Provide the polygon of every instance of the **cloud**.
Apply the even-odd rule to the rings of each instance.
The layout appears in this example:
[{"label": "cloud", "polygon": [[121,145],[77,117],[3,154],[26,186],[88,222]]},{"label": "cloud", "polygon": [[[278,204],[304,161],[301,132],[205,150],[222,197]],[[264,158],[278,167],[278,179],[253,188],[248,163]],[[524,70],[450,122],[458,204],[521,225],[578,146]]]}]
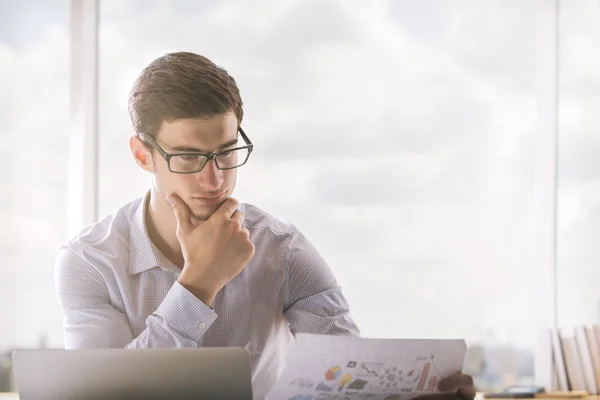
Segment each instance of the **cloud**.
[{"label": "cloud", "polygon": [[359,39],[353,21],[345,14],[343,5],[338,2],[326,2],[315,0],[309,0],[296,3],[281,17],[275,20],[268,31],[268,35],[263,35],[259,40],[259,45],[256,49],[258,58],[265,64],[289,67],[298,72],[302,69],[305,58],[315,47],[326,47],[332,44],[336,45],[355,42]]},{"label": "cloud", "polygon": [[600,177],[600,140],[596,137],[589,134],[589,129],[584,131],[570,130],[569,135],[562,139],[559,151],[560,168],[559,171],[559,184],[567,185],[574,183],[583,183],[593,181],[597,181]]},{"label": "cloud", "polygon": [[540,11],[537,4],[514,1],[491,0],[484,3],[473,4],[467,1],[462,1],[460,7],[449,7],[445,10],[450,16],[450,26],[444,37],[443,45],[446,51],[450,52],[460,59],[464,65],[476,72],[491,77],[496,81],[519,91],[531,91],[536,89],[537,59],[537,44],[536,27]]},{"label": "cloud", "polygon": [[[456,148],[457,142],[481,141],[483,131],[490,130],[489,107],[472,99],[445,98],[441,97],[432,102],[428,114],[414,113],[399,106],[394,110],[382,110],[377,117],[361,119],[352,113],[347,119],[327,120],[325,115],[325,121],[314,117],[299,121],[266,138],[264,144],[259,141],[264,137],[258,136],[257,151],[261,151],[261,156],[271,161],[295,159],[308,162],[317,159],[347,155],[368,159],[372,157],[418,153],[423,154]],[[368,103],[368,99],[357,98],[357,102]]]},{"label": "cloud", "polygon": [[66,0],[59,0],[51,3],[41,0],[31,0],[26,3],[16,0],[2,0],[2,13],[0,13],[0,44],[20,49],[34,45],[45,32],[51,27],[65,27],[69,22],[70,1]]},{"label": "cloud", "polygon": [[[408,2],[390,2],[389,10],[393,21],[399,26],[397,27],[405,32],[411,37],[425,43],[439,43],[449,26],[448,12],[453,10],[437,0],[424,0],[418,3]],[[427,23],[422,22],[427,21]]]},{"label": "cloud", "polygon": [[[417,178],[417,174],[392,168],[385,168],[371,167],[367,164],[363,166],[350,165],[350,161],[341,162],[335,170],[324,171],[317,175],[315,183],[316,202],[332,205],[346,205],[351,206],[370,205],[374,206],[381,205],[392,205],[411,204],[427,199],[423,195],[427,183]],[[356,163],[361,163],[360,158]]]}]

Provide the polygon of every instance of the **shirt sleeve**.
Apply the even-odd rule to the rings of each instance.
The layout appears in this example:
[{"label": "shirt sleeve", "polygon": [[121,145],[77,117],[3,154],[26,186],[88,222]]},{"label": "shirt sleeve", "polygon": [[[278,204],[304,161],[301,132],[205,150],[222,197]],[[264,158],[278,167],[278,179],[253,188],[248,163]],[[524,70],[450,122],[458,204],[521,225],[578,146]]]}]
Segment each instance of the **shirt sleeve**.
[{"label": "shirt sleeve", "polygon": [[115,308],[111,303],[108,288],[102,275],[91,265],[68,248],[61,248],[55,263],[55,287],[64,318],[63,325],[65,349],[96,348],[171,348],[198,347],[198,342],[217,317],[215,312],[176,281],[157,310],[146,319],[146,329],[134,337],[126,314]]},{"label": "shirt sleeve", "polygon": [[287,246],[285,267],[286,275],[284,284],[286,288],[286,297],[284,301],[284,314],[290,325],[290,331],[294,336],[297,332],[330,335],[343,335],[360,336],[360,332],[356,324],[350,316],[350,310],[349,305],[328,264],[317,250],[298,230],[294,228]]}]

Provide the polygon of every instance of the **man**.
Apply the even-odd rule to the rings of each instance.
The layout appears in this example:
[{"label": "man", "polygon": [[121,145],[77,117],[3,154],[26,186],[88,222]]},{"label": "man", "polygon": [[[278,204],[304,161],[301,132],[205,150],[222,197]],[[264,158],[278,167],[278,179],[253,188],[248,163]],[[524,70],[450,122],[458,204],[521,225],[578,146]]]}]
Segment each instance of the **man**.
[{"label": "man", "polygon": [[[126,204],[116,212],[84,230],[61,248],[56,263],[56,286],[64,314],[65,348],[125,348],[223,346],[245,347],[251,355],[254,397],[262,400],[283,369],[285,356],[296,332],[336,335],[359,335],[359,331],[349,314],[349,307],[328,265],[306,238],[293,226],[276,219],[257,207],[238,203],[232,196],[236,182],[236,169],[247,161],[254,146],[241,127],[243,117],[242,102],[236,82],[226,71],[200,55],[183,52],[168,54],[151,62],[137,79],[130,94],[129,109],[135,134],[128,142],[135,162],[152,176],[152,185],[144,197]],[[445,389],[467,398],[474,396],[471,377],[463,374],[444,380]]]}]

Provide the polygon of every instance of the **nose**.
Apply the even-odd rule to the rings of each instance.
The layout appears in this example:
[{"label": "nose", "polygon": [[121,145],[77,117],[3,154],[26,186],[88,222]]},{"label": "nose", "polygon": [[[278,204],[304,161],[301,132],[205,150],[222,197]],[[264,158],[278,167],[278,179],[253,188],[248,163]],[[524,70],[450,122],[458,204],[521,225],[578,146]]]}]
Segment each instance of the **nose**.
[{"label": "nose", "polygon": [[216,190],[220,188],[223,182],[223,171],[217,168],[214,160],[209,160],[206,164],[201,171],[196,174],[196,177],[199,183],[204,187],[209,190]]}]

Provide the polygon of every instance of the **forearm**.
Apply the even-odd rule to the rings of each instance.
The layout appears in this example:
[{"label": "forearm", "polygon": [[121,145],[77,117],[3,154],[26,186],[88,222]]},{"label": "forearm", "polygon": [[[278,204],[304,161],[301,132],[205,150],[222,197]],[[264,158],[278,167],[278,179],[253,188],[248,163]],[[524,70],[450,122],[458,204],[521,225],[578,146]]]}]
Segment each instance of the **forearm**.
[{"label": "forearm", "polygon": [[298,332],[328,335],[343,335],[360,336],[360,332],[355,322],[351,317],[348,303],[342,294],[340,289],[337,285],[327,290],[298,300],[285,311],[286,318],[290,324],[290,329],[293,334]]},{"label": "forearm", "polygon": [[147,317],[145,329],[137,335],[133,332],[127,315],[116,309],[110,304],[88,296],[69,297],[64,309],[65,315],[64,331],[65,335],[65,348],[69,349],[92,348],[172,348],[197,347],[201,338],[216,319],[218,315],[179,284],[175,283],[156,311]]},{"label": "forearm", "polygon": [[180,284],[175,283],[157,310],[146,319],[146,329],[139,334],[135,339],[124,347],[129,348],[154,348],[167,347],[172,348],[197,347],[199,341],[217,317],[213,310],[205,304]]}]

